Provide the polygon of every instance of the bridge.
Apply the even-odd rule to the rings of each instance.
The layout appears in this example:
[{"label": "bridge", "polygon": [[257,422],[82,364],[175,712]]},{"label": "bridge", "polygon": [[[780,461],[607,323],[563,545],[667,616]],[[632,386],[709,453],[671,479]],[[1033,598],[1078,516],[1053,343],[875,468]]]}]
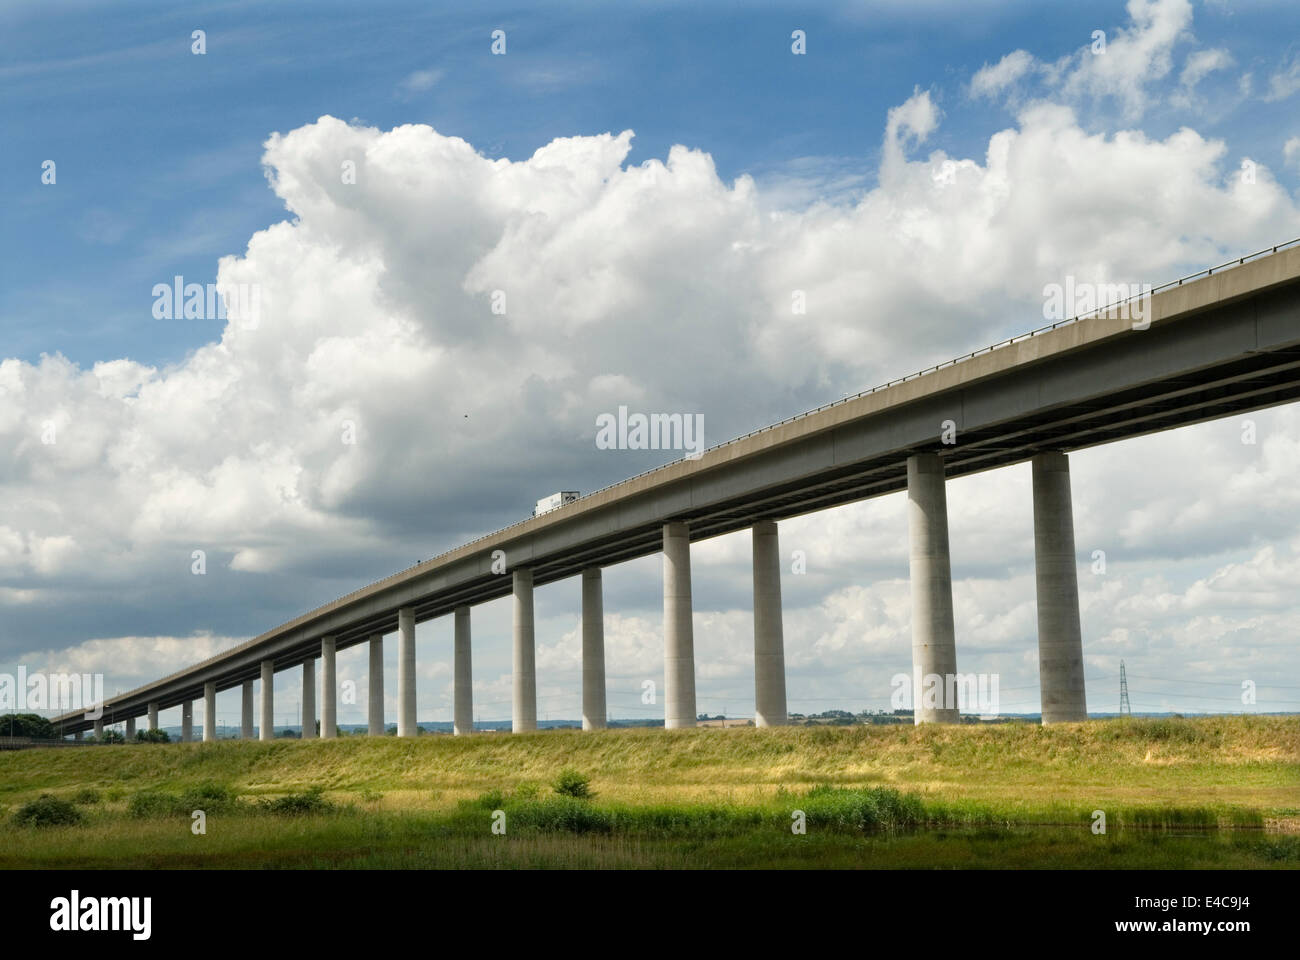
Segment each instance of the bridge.
[{"label": "bridge", "polygon": [[[946,479],[1031,460],[1041,709],[1044,724],[1087,718],[1068,456],[1075,450],[1300,400],[1300,239],[1159,287],[1141,301],[1126,301],[1025,334],[780,422],[582,497],[573,503],[491,533],[332,601],[220,654],[105,702],[98,720],[76,711],[54,719],[61,732],[77,735],[122,721],[130,739],[141,716],[156,730],[159,710],[181,704],[183,739],[191,739],[194,701],[204,700],[203,739],[215,738],[217,692],[242,687],[242,737],[273,735],[273,674],[301,668],[303,736],[314,736],[316,661],[320,660],[320,736],[333,737],[336,727],[335,653],[361,643],[369,644],[369,734],[384,734],[384,636],[397,633],[398,736],[416,735],[415,623],[453,614],[454,733],[472,733],[471,613],[474,605],[513,595],[513,732],[537,729],[533,587],[569,577],[581,577],[582,695],[584,730],[606,725],[602,567],[656,553],[663,554],[665,726],[695,726],[696,709],[690,554],[692,542],[748,528],[753,537],[755,724],[774,725],[787,721],[778,520],[906,489],[909,527],[914,679],[957,675],[945,486]],[[943,698],[914,702],[916,722],[956,722],[959,705]]]}]

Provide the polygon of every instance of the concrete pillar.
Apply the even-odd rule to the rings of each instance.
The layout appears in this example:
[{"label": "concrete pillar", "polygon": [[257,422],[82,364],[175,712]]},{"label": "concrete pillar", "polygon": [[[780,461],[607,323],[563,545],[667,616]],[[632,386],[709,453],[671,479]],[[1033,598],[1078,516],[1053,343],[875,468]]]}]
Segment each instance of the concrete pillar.
[{"label": "concrete pillar", "polygon": [[317,737],[316,724],[316,706],[315,657],[310,657],[302,664],[301,724],[301,739],[311,739]]},{"label": "concrete pillar", "polygon": [[761,727],[787,724],[787,708],[783,637],[783,623],[780,574],[781,564],[777,524],[772,520],[757,522],[752,529],[754,617],[755,727]]},{"label": "concrete pillar", "polygon": [[216,716],[216,687],[215,682],[207,682],[204,687],[204,721],[202,738],[204,742],[211,742],[217,740],[216,731],[217,727]]},{"label": "concrete pillar", "polygon": [[454,614],[454,703],[453,726],[455,735],[466,735],[473,732],[472,659],[471,644],[471,618],[470,607],[464,605],[456,608]]},{"label": "concrete pillar", "polygon": [[691,591],[689,527],[684,521],[664,525],[664,581],[665,678],[664,691],[666,728],[696,727],[697,721],[693,641],[693,617]]},{"label": "concrete pillar", "polygon": [[582,726],[583,730],[602,729],[606,728],[606,687],[604,653],[602,569],[596,566],[582,570]]},{"label": "concrete pillar", "polygon": [[332,739],[336,737],[337,725],[336,694],[337,689],[336,678],[336,636],[327,636],[322,638],[321,647],[321,738]]},{"label": "concrete pillar", "polygon": [[261,661],[260,668],[260,699],[259,740],[269,741],[274,739],[273,720],[273,709],[274,695],[273,688],[274,668],[273,661]]},{"label": "concrete pillar", "polygon": [[959,722],[959,706],[947,695],[955,692],[956,660],[944,469],[941,455],[926,453],[909,457],[907,463],[912,622],[913,696],[914,722]]},{"label": "concrete pillar", "polygon": [[241,738],[245,740],[253,739],[254,723],[254,687],[252,679],[242,683]]},{"label": "concrete pillar", "polygon": [[79,730],[74,733],[74,741],[83,741],[83,731]]},{"label": "concrete pillar", "polygon": [[399,710],[398,721],[398,737],[412,737],[417,735],[416,707],[415,612],[413,608],[401,608],[399,612],[398,689]]},{"label": "concrete pillar", "polygon": [[1043,723],[1082,721],[1087,718],[1069,465],[1067,454],[1049,451],[1032,457],[1032,476],[1041,710]]},{"label": "concrete pillar", "polygon": [[149,731],[155,732],[159,729],[158,722],[158,718],[159,708],[157,702],[148,704],[147,713],[147,726]]},{"label": "concrete pillar", "polygon": [[193,737],[193,700],[186,700],[182,702],[182,725],[181,741],[187,743],[192,741]]},{"label": "concrete pillar", "polygon": [[104,726],[102,718],[94,721],[93,724],[93,736],[98,740],[103,738]]},{"label": "concrete pillar", "polygon": [[125,721],[125,732],[124,736],[127,741],[133,741],[136,736],[136,717],[128,717]]},{"label": "concrete pillar", "polygon": [[371,635],[369,642],[369,682],[368,705],[368,735],[373,736],[385,736],[384,717],[384,677],[383,638],[381,634]]},{"label": "concrete pillar", "polygon": [[516,568],[513,573],[514,614],[513,619],[513,694],[512,733],[532,731],[537,729],[536,714],[535,645],[533,601],[533,575],[531,570],[526,568]]}]

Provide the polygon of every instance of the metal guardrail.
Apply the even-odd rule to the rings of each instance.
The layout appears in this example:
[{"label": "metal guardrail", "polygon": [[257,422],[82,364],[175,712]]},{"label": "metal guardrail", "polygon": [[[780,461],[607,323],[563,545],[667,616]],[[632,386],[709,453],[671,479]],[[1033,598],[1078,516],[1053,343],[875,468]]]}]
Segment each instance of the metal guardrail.
[{"label": "metal guardrail", "polygon": [[[792,416],[707,448],[699,456],[721,449],[759,434],[878,392],[958,364],[1050,331],[1084,320],[1093,318],[1146,297],[1257,259],[1300,244],[1300,237],[1157,286],[1146,292],[1132,295],[1084,314],[1043,326],[958,357],[828,403]],[[401,577],[410,570],[520,526],[529,521],[522,520],[483,535],[397,572],[341,597],[336,602],[346,601],[388,581]],[[689,458],[681,457],[586,494],[564,507],[673,466]]]}]

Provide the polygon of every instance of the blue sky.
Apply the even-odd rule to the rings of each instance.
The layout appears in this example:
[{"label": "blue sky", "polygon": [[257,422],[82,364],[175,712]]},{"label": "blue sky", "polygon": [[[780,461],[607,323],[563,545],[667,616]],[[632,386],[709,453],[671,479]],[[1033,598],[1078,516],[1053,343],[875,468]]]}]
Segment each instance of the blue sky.
[{"label": "blue sky", "polygon": [[[1007,122],[1002,107],[962,97],[972,72],[1022,46],[1048,61],[1125,22],[1124,4],[965,3],[799,4],[674,3],[491,5],[384,3],[220,3],[210,4],[9,2],[0,13],[0,210],[0,331],[5,355],[31,360],[54,350],[83,365],[124,355],[152,364],[169,364],[220,333],[215,322],[155,321],[150,314],[152,285],[178,274],[208,283],[222,254],[241,253],[252,232],[286,216],[259,169],[264,139],[328,114],[380,127],[419,122],[468,140],[487,155],[523,159],[556,136],[635,130],[629,164],[664,155],[675,142],[710,152],[723,178],[841,172],[855,185],[872,185],[885,113],[920,85],[934,88],[946,121],[929,145],[954,155],[981,157],[989,125]],[[1279,61],[1278,37],[1300,36],[1300,8],[1288,3],[1256,3],[1236,12],[1214,4],[1197,8],[1196,34],[1230,44],[1242,68],[1264,73]],[[1231,138],[1234,149],[1280,166],[1280,146],[1273,134],[1294,107],[1283,100],[1201,119],[1200,132]],[[1154,110],[1143,126],[1151,136],[1164,136],[1188,119],[1183,110]],[[489,54],[491,30],[507,30],[507,57]],[[790,56],[790,33],[807,32],[810,55]],[[41,162],[57,162],[57,190],[41,187]],[[191,30],[207,31],[207,55],[191,54]]]},{"label": "blue sky", "polygon": [[[1300,4],[1136,0],[1098,3],[571,4],[5,3],[0,14],[0,667],[105,669],[111,690],[153,679],[160,661],[198,660],[379,577],[522,517],[537,498],[558,489],[592,490],[651,467],[668,455],[594,449],[593,416],[620,406],[703,414],[708,444],[1040,325],[1043,285],[1064,279],[1159,282],[1300,235]],[[1081,579],[1086,658],[1104,710],[1121,657],[1137,677],[1182,675],[1192,684],[1166,700],[1145,689],[1141,707],[1185,706],[1240,677],[1296,675],[1300,563],[1300,411],[1291,406],[1259,415],[1259,446],[1243,447],[1237,422],[1204,425],[1073,456],[1079,555],[1108,550],[1110,579]],[[905,530],[897,496],[782,522],[783,548],[807,551],[810,576],[785,578],[791,708],[887,702],[890,675],[909,666]],[[1031,693],[1037,678],[1025,464],[950,484],[959,661]],[[747,709],[748,543],[742,535],[695,545],[700,705]],[[660,581],[655,557],[606,571],[611,703],[637,703],[641,680],[661,669]],[[576,583],[538,589],[539,697],[555,715],[577,708]],[[218,319],[154,320],[154,284],[215,281],[259,283],[269,298],[261,331],[248,335]],[[509,605],[476,609],[476,695],[490,718],[509,700]],[[421,625],[421,717],[441,718],[450,704],[443,621]],[[367,161],[355,189],[339,189],[340,157]],[[504,320],[483,309],[495,288],[511,294]],[[339,446],[342,421],[361,423],[359,447]],[[362,652],[340,655],[340,679],[364,669]],[[791,321],[791,291],[808,292],[808,317]],[[208,574],[191,576],[192,550],[208,552]],[[36,441],[45,423],[58,423],[58,445]],[[491,55],[494,29],[506,30],[507,55]],[[1097,29],[1111,44],[1103,58],[1088,52]],[[794,29],[806,31],[807,54],[791,54]],[[43,161],[57,163],[57,184],[41,184]],[[206,31],[206,54],[191,53],[194,29]]]}]

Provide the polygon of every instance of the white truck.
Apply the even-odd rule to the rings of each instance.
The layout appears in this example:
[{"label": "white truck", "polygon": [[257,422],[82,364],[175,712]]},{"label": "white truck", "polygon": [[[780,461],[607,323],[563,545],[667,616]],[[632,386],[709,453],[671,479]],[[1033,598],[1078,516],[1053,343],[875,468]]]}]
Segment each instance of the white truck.
[{"label": "white truck", "polygon": [[561,491],[539,500],[537,502],[532,515],[535,517],[578,499],[581,494],[577,491]]}]

